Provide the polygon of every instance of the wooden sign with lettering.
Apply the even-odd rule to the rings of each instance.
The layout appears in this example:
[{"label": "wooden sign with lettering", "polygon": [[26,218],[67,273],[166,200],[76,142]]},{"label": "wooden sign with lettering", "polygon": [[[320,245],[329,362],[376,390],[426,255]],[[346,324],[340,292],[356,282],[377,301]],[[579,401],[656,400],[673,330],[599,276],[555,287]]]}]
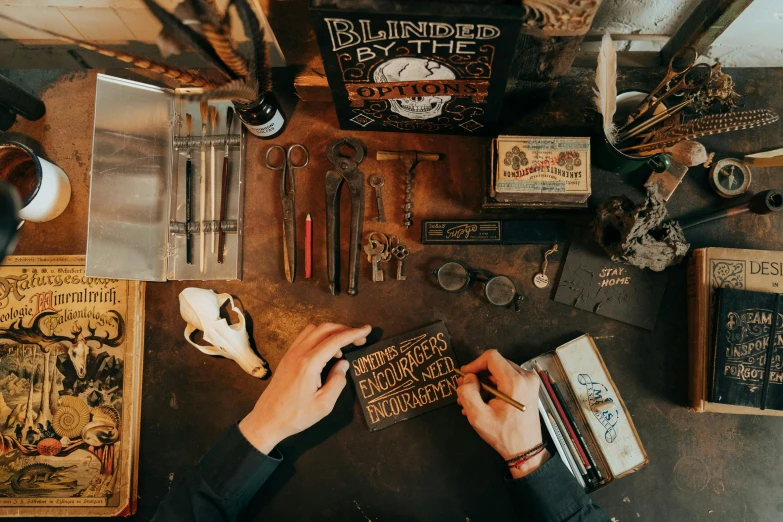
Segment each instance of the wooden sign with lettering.
[{"label": "wooden sign with lettering", "polygon": [[566,261],[555,297],[555,301],[650,330],[654,329],[658,313],[668,278],[668,272],[654,272],[611,261],[602,249],[582,232],[577,231],[568,252]]},{"label": "wooden sign with lettering", "polygon": [[442,321],[426,327],[373,345],[367,348],[348,353],[345,357],[350,363],[350,371],[364,416],[371,431],[379,430],[401,421],[406,420],[456,401],[457,376],[453,370],[457,364],[448,330]]},{"label": "wooden sign with lettering", "polygon": [[398,7],[388,7],[382,2],[362,4],[363,10],[356,10],[357,3],[344,0],[312,0],[311,5],[311,21],[316,33],[328,81],[341,127],[347,130],[431,132],[454,134],[497,134],[492,126],[499,118],[510,67],[520,32],[522,13],[518,6],[499,6],[488,16],[485,5],[449,2],[435,3],[419,2],[401,12]]}]

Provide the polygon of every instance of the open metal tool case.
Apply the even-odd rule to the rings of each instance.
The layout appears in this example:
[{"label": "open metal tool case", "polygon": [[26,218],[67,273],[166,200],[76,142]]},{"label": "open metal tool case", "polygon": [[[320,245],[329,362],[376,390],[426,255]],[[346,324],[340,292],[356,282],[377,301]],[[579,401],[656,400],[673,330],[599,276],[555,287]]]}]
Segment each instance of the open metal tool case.
[{"label": "open metal tool case", "polygon": [[585,334],[549,352],[528,361],[521,365],[525,369],[535,372],[537,364],[557,382],[564,399],[584,439],[589,453],[595,460],[602,478],[594,487],[585,483],[567,445],[567,433],[558,434],[559,428],[552,425],[552,420],[559,424],[559,418],[543,385],[540,390],[538,407],[542,420],[558,454],[557,458],[561,458],[580,484],[588,491],[598,489],[641,468],[649,462],[648,458],[630,415],[591,336]]},{"label": "open metal tool case", "polygon": [[[208,132],[206,143],[206,164],[205,266],[202,274],[199,266],[200,252],[199,229],[200,225],[201,119],[198,102],[177,98],[172,90],[98,73],[97,80],[90,193],[86,267],[86,276],[153,281],[180,280],[242,280],[244,177],[246,155],[246,130],[236,116],[233,124],[234,134],[226,135],[226,109],[232,104],[227,101],[209,103],[218,109],[219,123],[215,133],[215,178],[220,184],[226,139],[229,144],[226,220],[219,224],[220,190],[217,186],[215,221],[211,221],[210,148],[212,132]],[[189,228],[192,232],[192,264],[186,263],[186,207],[185,174],[188,149],[192,160],[192,216]],[[224,263],[217,263],[217,251],[212,252],[212,228],[222,226],[225,236]],[[191,138],[186,138],[185,113],[193,115]]]}]

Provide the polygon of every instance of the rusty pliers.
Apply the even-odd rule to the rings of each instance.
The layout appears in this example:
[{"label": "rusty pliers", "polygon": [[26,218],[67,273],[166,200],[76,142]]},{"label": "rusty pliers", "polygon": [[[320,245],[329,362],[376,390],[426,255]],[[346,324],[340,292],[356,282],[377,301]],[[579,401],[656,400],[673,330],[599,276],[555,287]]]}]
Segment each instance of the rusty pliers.
[{"label": "rusty pliers", "polygon": [[[326,215],[327,269],[330,288],[332,295],[338,295],[340,288],[340,232],[340,195],[343,182],[347,183],[351,199],[350,260],[349,270],[350,280],[348,290],[349,295],[358,295],[359,262],[364,214],[364,173],[357,168],[366,156],[366,148],[363,142],[354,138],[343,138],[331,142],[326,149],[327,157],[337,170],[331,170],[326,173]],[[354,150],[354,154],[350,156],[343,155],[340,150],[344,145]]]}]

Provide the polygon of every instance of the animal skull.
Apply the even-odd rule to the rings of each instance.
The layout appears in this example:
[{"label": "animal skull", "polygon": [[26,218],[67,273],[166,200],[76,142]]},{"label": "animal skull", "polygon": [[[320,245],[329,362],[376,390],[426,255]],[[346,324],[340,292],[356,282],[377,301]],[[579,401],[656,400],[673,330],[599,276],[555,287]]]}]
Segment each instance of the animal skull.
[{"label": "animal skull", "polygon": [[78,322],[75,322],[71,330],[72,334],[76,337],[76,344],[72,344],[68,347],[67,352],[77,374],[80,379],[84,379],[86,375],[86,366],[87,356],[90,351],[89,347],[86,343],[82,334],[82,329]]},{"label": "animal skull", "polygon": [[[400,57],[386,61],[376,68],[373,74],[374,81],[381,83],[427,80],[448,80],[456,78],[454,72],[444,65],[434,61],[415,57]],[[424,96],[420,97],[389,99],[392,112],[413,120],[424,120],[433,118],[441,115],[444,104],[451,100],[452,96]]]},{"label": "animal skull", "polygon": [[[185,337],[188,342],[205,354],[221,356],[235,361],[245,371],[256,378],[263,378],[268,372],[265,362],[255,354],[250,346],[249,338],[243,313],[234,303],[233,298],[228,294],[217,294],[211,290],[196,288],[187,288],[179,294],[181,315],[186,322]],[[231,309],[240,317],[237,324],[231,325],[224,319],[220,317],[220,308],[226,301],[230,302]],[[191,340],[193,333],[198,330],[202,331],[204,340],[212,345],[202,346]]]}]

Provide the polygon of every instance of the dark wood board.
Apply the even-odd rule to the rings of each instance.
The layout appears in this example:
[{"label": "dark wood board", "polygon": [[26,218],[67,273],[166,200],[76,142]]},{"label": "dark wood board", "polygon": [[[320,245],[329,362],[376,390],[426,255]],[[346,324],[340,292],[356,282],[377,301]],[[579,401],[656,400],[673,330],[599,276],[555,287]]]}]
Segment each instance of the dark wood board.
[{"label": "dark wood board", "polygon": [[588,230],[581,229],[576,231],[569,247],[564,267],[558,283],[555,301],[606,317],[632,324],[648,330],[654,329],[668,278],[668,272],[654,272],[611,261],[602,250],[591,238]]},{"label": "dark wood board", "polygon": [[[185,343],[177,296],[185,287],[198,286],[238,295],[253,320],[255,342],[274,372],[290,344],[307,324],[334,321],[356,325],[373,324],[393,336],[441,319],[447,323],[458,360],[467,362],[489,347],[520,363],[585,333],[591,333],[632,417],[651,461],[647,467],[591,495],[616,520],[713,522],[770,521],[781,519],[781,475],[775,460],[783,453],[780,418],[691,413],[687,409],[687,335],[685,266],[674,266],[655,331],[651,332],[553,302],[555,287],[539,291],[531,281],[548,246],[421,246],[418,221],[410,230],[402,227],[403,167],[395,162],[375,162],[373,152],[382,149],[438,151],[447,159],[418,166],[414,196],[417,217],[469,219],[479,217],[484,175],[483,151],[491,140],[487,138],[340,131],[331,104],[307,103],[285,107],[292,120],[284,135],[273,141],[250,140],[248,154],[244,282],[147,284],[139,512],[131,521],[149,521],[161,499],[231,424],[248,413],[269,381],[255,381],[230,360],[209,358]],[[508,522],[522,519],[525,506],[514,506],[507,492],[502,459],[480,439],[455,406],[443,408],[385,430],[369,434],[352,386],[347,386],[330,417],[280,445],[285,460],[251,503],[247,521],[448,522]],[[330,140],[351,134],[365,141],[370,153],[361,170],[385,175],[386,225],[365,224],[365,233],[375,229],[399,236],[412,253],[405,262],[408,281],[372,283],[370,264],[363,260],[358,296],[332,297],[327,287],[324,236],[324,173],[332,167],[323,153]],[[51,74],[38,71],[0,72],[44,98],[48,114],[38,122],[19,121],[5,137],[27,139],[69,175],[73,189],[71,204],[58,219],[46,224],[24,224],[17,254],[85,254],[95,81],[94,73]],[[271,144],[305,143],[311,151],[311,164],[297,175],[297,221],[302,224],[308,212],[314,219],[314,278],[305,280],[302,265],[295,284],[285,282],[278,177],[262,166],[266,148]],[[506,134],[588,135],[595,114],[592,108],[594,69],[572,68],[546,103],[522,102],[506,107]],[[448,258],[511,276],[527,298],[519,314],[489,305],[479,288],[453,296],[440,290],[429,272]],[[717,221],[687,231],[694,248],[709,246],[770,249],[783,245],[783,218],[746,214],[729,221]],[[771,108],[783,113],[783,68],[729,69],[743,95],[744,109]],[[623,193],[640,203],[644,176],[621,176],[593,167],[592,210],[559,213],[571,230],[590,221],[595,206],[607,197]],[[762,128],[702,139],[721,158],[783,147],[783,122]],[[727,203],[709,188],[705,168],[693,167],[666,206],[675,218]],[[618,89],[655,87],[665,71],[658,69],[620,69]],[[753,168],[752,191],[783,184],[783,168]],[[565,259],[565,251],[550,255],[549,277],[557,282]],[[342,223],[349,223],[348,194],[342,200]],[[374,205],[372,190],[366,190],[366,206]]]},{"label": "dark wood board", "polygon": [[350,372],[361,409],[370,431],[376,431],[456,402],[457,375],[452,371],[458,366],[448,330],[443,322],[439,322],[374,344],[369,347],[349,352],[344,357],[351,363]]}]

